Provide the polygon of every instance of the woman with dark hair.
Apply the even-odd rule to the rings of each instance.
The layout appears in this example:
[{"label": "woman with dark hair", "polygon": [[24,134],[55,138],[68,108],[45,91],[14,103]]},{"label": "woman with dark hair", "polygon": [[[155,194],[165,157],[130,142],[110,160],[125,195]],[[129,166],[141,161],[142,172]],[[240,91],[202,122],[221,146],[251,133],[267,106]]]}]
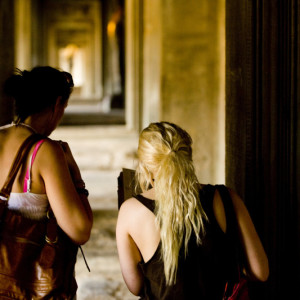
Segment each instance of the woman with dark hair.
[{"label": "woman with dark hair", "polygon": [[[177,125],[167,122],[152,123],[140,133],[138,151],[138,166],[136,172],[137,182],[144,192],[127,200],[121,205],[118,217],[116,235],[121,269],[125,282],[132,293],[141,296],[141,299],[161,300],[166,299],[178,300],[189,299],[222,299],[225,287],[231,249],[228,243],[226,234],[227,224],[225,206],[216,186],[200,184],[196,176],[192,159],[192,140],[189,134]],[[245,206],[239,196],[229,189],[238,225],[238,229],[246,260],[247,273],[257,280],[264,281],[268,278],[268,260],[260,240]]]},{"label": "woman with dark hair", "polygon": [[45,218],[50,205],[60,227],[74,243],[80,245],[86,243],[90,236],[93,221],[91,208],[87,199],[88,194],[78,166],[67,143],[53,140],[48,137],[58,125],[63,115],[73,88],[73,82],[71,74],[48,67],[36,67],[29,71],[18,71],[6,80],[4,87],[5,94],[14,100],[15,108],[15,120],[10,124],[0,127],[0,186],[4,184],[17,151],[24,140],[34,133],[38,133],[44,137],[30,150],[27,160],[18,173],[13,185],[8,204],[9,210],[15,210],[29,218],[39,220]]}]

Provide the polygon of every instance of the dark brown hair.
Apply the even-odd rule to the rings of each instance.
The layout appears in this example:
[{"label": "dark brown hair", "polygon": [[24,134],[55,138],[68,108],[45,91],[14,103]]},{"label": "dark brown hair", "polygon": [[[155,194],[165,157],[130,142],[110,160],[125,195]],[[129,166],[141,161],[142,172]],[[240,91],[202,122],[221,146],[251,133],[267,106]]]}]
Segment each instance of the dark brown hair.
[{"label": "dark brown hair", "polygon": [[15,114],[19,122],[20,121],[24,121],[29,116],[33,114],[38,113],[54,105],[56,102],[57,97],[61,96],[62,105],[69,99],[73,86],[74,86],[71,74],[56,69],[49,66],[37,66],[30,71],[24,70],[22,71],[18,69],[7,79],[4,85],[4,93],[15,100]]}]

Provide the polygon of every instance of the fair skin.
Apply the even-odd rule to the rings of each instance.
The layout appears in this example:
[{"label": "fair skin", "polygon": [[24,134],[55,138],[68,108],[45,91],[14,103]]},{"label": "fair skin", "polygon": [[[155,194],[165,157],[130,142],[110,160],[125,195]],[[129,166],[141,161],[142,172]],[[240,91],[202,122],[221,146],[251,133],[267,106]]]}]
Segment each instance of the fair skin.
[{"label": "fair skin", "polygon": [[[143,286],[143,276],[138,264],[143,258],[144,262],[149,261],[154,254],[160,242],[160,232],[155,220],[155,215],[135,198],[130,198],[123,203],[120,209],[117,223],[116,234],[119,257],[121,269],[125,282],[129,290],[135,295],[139,295]],[[233,191],[229,189],[231,196],[238,222],[239,231],[241,235],[241,239],[248,265],[248,271],[253,279],[263,281],[267,280],[269,273],[268,260],[260,240],[247,210],[241,198]],[[224,206],[217,190],[214,195],[213,208],[216,219],[220,227],[225,234],[226,230],[226,220]],[[142,194],[144,197],[155,200],[155,190],[154,188]]]},{"label": "fair skin", "polygon": [[[47,194],[49,202],[59,225],[66,234],[77,244],[84,244],[89,239],[93,221],[92,212],[87,197],[82,194],[78,194],[76,190],[76,184],[81,178],[81,174],[67,143],[60,143],[47,138],[41,146],[37,153],[36,158],[32,167],[32,173],[31,192],[38,194]],[[27,128],[23,126],[14,126],[6,129],[0,130],[0,163],[2,167],[0,174],[0,184],[3,185],[18,148],[21,144],[32,132]],[[39,133],[48,136],[57,126],[64,112],[65,106],[61,104],[59,96],[54,106],[48,109],[43,112],[27,118],[24,123],[28,124]],[[33,149],[31,149],[26,165],[21,168],[13,185],[12,190],[13,193],[22,193],[25,173]]]}]

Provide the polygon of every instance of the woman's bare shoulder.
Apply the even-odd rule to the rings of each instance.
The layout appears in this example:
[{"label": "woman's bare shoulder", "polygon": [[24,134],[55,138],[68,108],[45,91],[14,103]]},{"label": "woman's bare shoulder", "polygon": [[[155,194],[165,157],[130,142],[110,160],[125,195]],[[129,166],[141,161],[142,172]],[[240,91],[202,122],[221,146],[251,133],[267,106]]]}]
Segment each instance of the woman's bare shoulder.
[{"label": "woman's bare shoulder", "polygon": [[43,139],[43,148],[47,148],[48,150],[51,149],[60,149],[58,148],[62,149],[57,141],[50,139],[52,138],[46,137],[44,138]]},{"label": "woman's bare shoulder", "polygon": [[132,214],[136,214],[138,209],[139,211],[142,206],[143,208],[143,206],[136,198],[132,197],[123,202],[120,208],[120,213]]},{"label": "woman's bare shoulder", "polygon": [[57,141],[55,141],[49,138],[45,138],[39,150],[40,156],[44,156],[44,159],[49,162],[50,161],[55,160],[58,158],[65,158],[64,156],[64,152],[62,148]]},{"label": "woman's bare shoulder", "polygon": [[66,174],[66,172],[69,172],[68,169],[67,161],[65,156],[64,151],[58,142],[50,139],[46,138],[40,147],[37,154],[36,159],[36,164],[42,176],[46,176],[48,174],[61,174],[58,176],[65,176],[62,174]]},{"label": "woman's bare shoulder", "polygon": [[146,207],[134,197],[133,197],[124,201],[120,208],[118,216],[118,221],[128,228],[132,228],[129,230],[133,230],[137,227],[144,223],[144,221],[149,219],[148,218],[153,218],[153,213]]}]

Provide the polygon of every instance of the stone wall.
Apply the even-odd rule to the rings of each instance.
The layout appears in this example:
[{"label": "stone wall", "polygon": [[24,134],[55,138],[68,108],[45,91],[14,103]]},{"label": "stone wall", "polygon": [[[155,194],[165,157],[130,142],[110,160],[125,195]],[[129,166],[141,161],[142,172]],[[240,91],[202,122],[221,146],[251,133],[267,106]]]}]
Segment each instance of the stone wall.
[{"label": "stone wall", "polygon": [[[161,1],[155,0],[155,5],[150,6],[150,1],[145,1],[144,18],[144,106],[148,108],[148,115],[151,121],[164,120],[176,123],[188,131],[192,136],[194,143],[194,158],[196,170],[201,182],[223,183],[225,175],[225,90],[224,86],[225,70],[224,62],[225,52],[225,0],[212,1],[208,0],[199,1],[195,0],[169,0]],[[157,103],[157,98],[160,98],[160,107],[156,109]],[[159,77],[159,83],[153,86],[153,82],[157,82]]]}]

